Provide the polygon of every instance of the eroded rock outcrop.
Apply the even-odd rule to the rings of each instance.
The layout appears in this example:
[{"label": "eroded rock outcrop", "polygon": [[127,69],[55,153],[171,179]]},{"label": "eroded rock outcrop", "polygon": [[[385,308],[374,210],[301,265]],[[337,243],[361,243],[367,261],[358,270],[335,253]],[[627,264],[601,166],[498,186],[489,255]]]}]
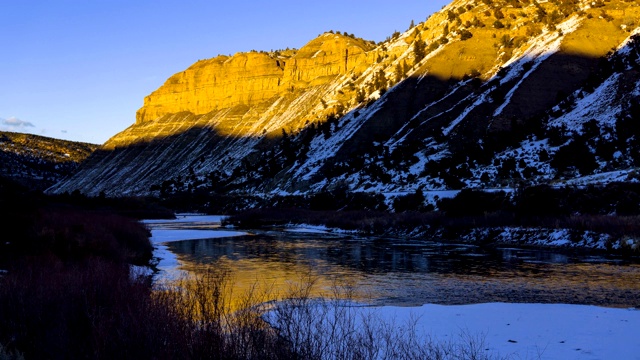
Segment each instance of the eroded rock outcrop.
[{"label": "eroded rock outcrop", "polygon": [[248,110],[254,107],[267,108],[282,97],[286,97],[314,86],[325,85],[337,76],[355,72],[363,72],[371,65],[372,57],[366,53],[374,47],[371,43],[339,34],[325,33],[296,52],[271,53],[261,52],[239,53],[231,57],[221,56],[211,59],[199,61],[184,71],[174,75],[167,80],[164,85],[145,98],[144,105],[137,113],[137,124],[152,121],[168,114],[183,112],[190,112],[196,115],[244,106]]}]

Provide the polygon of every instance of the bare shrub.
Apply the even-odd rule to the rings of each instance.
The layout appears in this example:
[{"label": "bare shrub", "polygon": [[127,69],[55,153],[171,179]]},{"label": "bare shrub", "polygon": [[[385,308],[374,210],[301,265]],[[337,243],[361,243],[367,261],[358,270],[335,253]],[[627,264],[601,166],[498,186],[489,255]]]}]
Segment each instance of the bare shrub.
[{"label": "bare shrub", "polygon": [[24,356],[18,352],[16,351],[12,351],[6,348],[1,343],[0,346],[0,360],[24,360]]},{"label": "bare shrub", "polygon": [[154,293],[154,298],[166,311],[171,311],[188,324],[187,329],[189,339],[188,346],[192,358],[255,359],[269,359],[290,358],[288,348],[271,327],[262,320],[261,316],[264,310],[265,300],[270,296],[268,288],[261,288],[256,284],[242,294],[234,294],[235,290],[231,285],[232,279],[230,271],[224,268],[206,268],[200,273],[161,285]]},{"label": "bare shrub", "polygon": [[329,299],[305,298],[291,298],[280,302],[264,317],[277,331],[279,336],[285,339],[298,358],[323,360],[356,359],[487,359],[493,358],[487,351],[482,335],[461,334],[458,341],[444,341],[433,339],[418,328],[419,318],[413,317],[401,322],[383,317],[373,308],[369,308],[339,296]]}]

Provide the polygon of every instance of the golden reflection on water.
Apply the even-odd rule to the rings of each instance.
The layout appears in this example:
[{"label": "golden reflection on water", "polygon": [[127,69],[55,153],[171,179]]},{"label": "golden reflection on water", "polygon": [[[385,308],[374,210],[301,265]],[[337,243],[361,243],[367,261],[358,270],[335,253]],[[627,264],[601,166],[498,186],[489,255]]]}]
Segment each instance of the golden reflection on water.
[{"label": "golden reflection on water", "polygon": [[261,259],[243,259],[233,260],[223,257],[212,263],[205,264],[189,261],[185,256],[178,256],[182,264],[181,269],[186,272],[187,280],[211,270],[217,270],[224,269],[228,270],[228,285],[225,289],[225,297],[230,302],[232,310],[238,310],[249,296],[257,303],[264,303],[297,297],[314,298],[337,298],[358,301],[367,301],[372,297],[364,288],[357,285],[363,283],[364,275],[353,272],[347,273],[343,271],[338,274],[329,275],[318,270],[318,268],[302,262],[281,262],[265,261]]},{"label": "golden reflection on water", "polygon": [[581,260],[562,253],[514,249],[494,249],[486,250],[471,246],[395,243],[342,239],[302,238],[289,235],[283,237],[252,237],[202,240],[171,244],[170,250],[177,254],[182,269],[190,274],[200,274],[211,269],[229,269],[231,286],[229,290],[234,303],[248,293],[259,294],[262,303],[294,296],[304,290],[307,297],[342,297],[379,305],[421,305],[427,303],[460,304],[488,302],[523,302],[587,304],[620,307],[638,306],[640,301],[640,264],[624,264],[602,258]]}]

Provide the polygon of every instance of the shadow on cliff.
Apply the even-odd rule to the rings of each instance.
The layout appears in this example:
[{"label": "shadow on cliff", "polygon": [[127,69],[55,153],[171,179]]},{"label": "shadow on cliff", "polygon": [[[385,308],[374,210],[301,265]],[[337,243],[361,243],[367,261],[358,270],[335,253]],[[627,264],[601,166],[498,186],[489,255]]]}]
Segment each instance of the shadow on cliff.
[{"label": "shadow on cliff", "polygon": [[[221,167],[232,162],[231,149],[242,148],[249,142],[256,142],[253,138],[231,138],[219,135],[214,128],[195,126],[185,131],[171,135],[112,149],[99,148],[83,163],[74,175],[48,189],[49,193],[71,192],[77,189],[86,195],[97,196],[101,191],[111,196],[125,196],[148,192],[153,185],[161,184],[165,180],[183,178],[203,167],[213,165]],[[128,189],[119,193],[112,189]]]},{"label": "shadow on cliff", "polygon": [[[376,106],[375,111],[368,111],[364,106],[333,120],[338,125],[348,117],[358,119],[359,113],[367,113],[367,117],[358,130],[338,149],[334,158],[326,162],[325,168],[338,162],[369,151],[373,143],[382,143],[401,138],[400,154],[410,155],[424,147],[424,139],[432,138],[441,143],[445,143],[454,151],[474,151],[480,139],[488,141],[510,139],[517,141],[522,135],[513,132],[532,132],[539,128],[541,116],[579,88],[595,89],[613,71],[610,63],[602,59],[557,53],[544,61],[524,80],[522,74],[532,65],[523,65],[524,70],[510,80],[505,80],[505,75],[517,69],[509,67],[502,69],[496,76],[485,82],[478,78],[444,79],[433,76],[410,77],[397,84],[380,99],[367,106]],[[194,126],[183,132],[113,150],[99,149],[87,160],[73,177],[50,188],[49,192],[64,192],[79,189],[85,194],[96,195],[103,190],[109,195],[132,195],[148,192],[150,188],[170,179],[180,179],[210,169],[231,174],[236,167],[268,161],[264,155],[282,142],[282,135],[258,137],[250,136],[231,137],[220,135],[215,128]],[[297,133],[288,135],[291,141],[302,141],[310,130],[306,128]],[[505,102],[508,93],[509,100],[499,117],[493,117],[495,110]],[[475,104],[480,94],[488,94],[490,101]],[[445,127],[452,127],[448,134],[442,134]],[[121,194],[110,189],[128,189]],[[455,122],[464,113],[464,121]],[[291,145],[305,146],[302,142]],[[315,129],[314,136],[321,136]]]},{"label": "shadow on cliff", "polygon": [[[593,89],[611,74],[611,67],[604,59],[556,53],[541,63],[533,73],[523,80],[522,73],[512,79],[501,84],[506,74],[517,69],[512,66],[501,69],[497,75],[487,81],[483,81],[478,78],[444,79],[435,76],[411,77],[399,83],[384,96],[386,102],[376,113],[338,152],[337,159],[344,159],[368,147],[371,142],[387,142],[393,137],[410,144],[431,137],[440,142],[445,142],[454,147],[460,147],[467,143],[475,143],[483,137],[509,134],[515,131],[530,131],[527,126],[539,127],[540,118],[576,90],[582,87]],[[493,117],[495,110],[505,102],[507,94],[517,86],[499,117]],[[442,131],[468,111],[463,120],[445,136]],[[490,100],[476,106],[475,102],[482,93],[489,93]],[[525,65],[523,71],[529,70],[531,64]]]}]

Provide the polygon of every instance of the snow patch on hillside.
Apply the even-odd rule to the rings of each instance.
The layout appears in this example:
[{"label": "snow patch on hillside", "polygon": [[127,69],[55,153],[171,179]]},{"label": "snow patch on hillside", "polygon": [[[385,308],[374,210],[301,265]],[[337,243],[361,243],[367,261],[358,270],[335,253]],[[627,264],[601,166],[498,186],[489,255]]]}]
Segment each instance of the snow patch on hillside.
[{"label": "snow patch on hillside", "polygon": [[369,118],[383,106],[386,101],[384,97],[374,103],[371,107],[364,110],[356,117],[355,112],[360,110],[354,110],[347,115],[341,120],[343,124],[337,132],[327,139],[321,136],[316,137],[311,141],[307,160],[295,170],[293,177],[308,181],[324,164],[326,159],[333,157],[343,144],[352,137]]},{"label": "snow patch on hillside", "polygon": [[615,74],[609,78],[592,93],[577,101],[574,109],[568,113],[549,122],[549,126],[558,126],[565,125],[567,129],[580,132],[583,124],[592,119],[596,119],[601,126],[614,126],[616,120],[622,109],[617,104],[616,100],[619,84],[620,74]]},{"label": "snow patch on hillside", "polygon": [[481,105],[486,101],[488,95],[488,91],[479,96],[473,104],[469,106],[455,119],[450,123],[450,125],[443,129],[442,133],[446,136],[468,115],[472,110]]},{"label": "snow patch on hillside", "polygon": [[636,27],[632,32],[630,36],[622,42],[618,48],[618,53],[622,54],[623,55],[628,55],[631,53],[631,49],[630,42],[632,41],[632,37],[640,34],[640,27]]},{"label": "snow patch on hillside", "polygon": [[576,186],[584,186],[590,184],[606,184],[614,182],[640,182],[638,178],[638,169],[627,169],[625,170],[620,170],[595,174],[587,176],[570,179],[562,182],[561,183],[565,185]]},{"label": "snow patch on hillside", "polygon": [[[579,17],[575,16],[557,26],[562,35],[555,32],[546,31],[534,40],[529,48],[522,55],[514,57],[503,65],[503,68],[510,67],[510,71],[506,75],[500,82],[503,85],[516,78],[519,78],[518,83],[506,94],[504,103],[494,111],[494,116],[499,116],[505,108],[510,102],[513,95],[527,78],[531,74],[546,60],[552,55],[560,51],[562,41],[567,34],[571,33],[577,29],[581,22]],[[520,75],[523,69],[524,64],[532,61],[532,67],[524,75]]]}]

